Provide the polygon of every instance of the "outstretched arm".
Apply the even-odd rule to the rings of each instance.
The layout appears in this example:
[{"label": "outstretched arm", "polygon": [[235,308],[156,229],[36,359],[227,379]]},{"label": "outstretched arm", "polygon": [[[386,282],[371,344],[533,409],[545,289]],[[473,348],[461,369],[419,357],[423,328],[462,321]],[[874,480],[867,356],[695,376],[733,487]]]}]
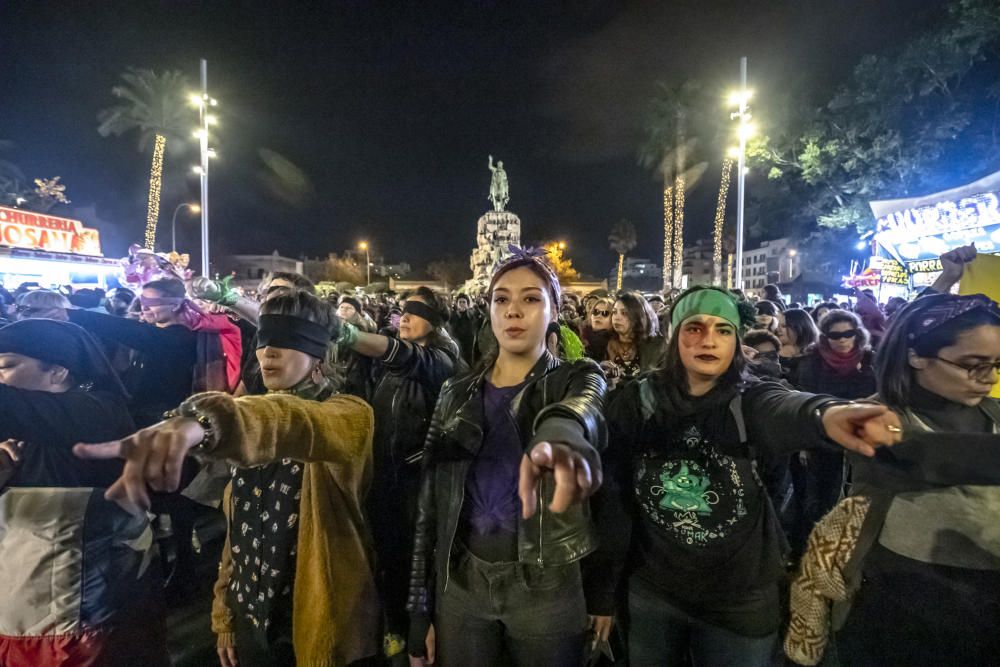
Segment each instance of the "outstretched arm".
[{"label": "outstretched arm", "polygon": [[123,439],[100,444],[79,444],[74,447],[74,454],[85,459],[123,458],[125,462],[122,475],[106,492],[105,498],[118,501],[131,511],[150,507],[147,486],[155,491],[174,491],[180,486],[180,473],[185,456],[196,447],[208,458],[230,460],[244,466],[260,465],[283,458],[305,461],[321,461],[339,465],[359,464],[370,456],[373,425],[372,409],[366,403],[352,396],[336,395],[324,402],[311,401],[288,395],[245,396],[237,399],[220,391],[195,395],[182,405],[181,412],[188,416],[169,419]]}]

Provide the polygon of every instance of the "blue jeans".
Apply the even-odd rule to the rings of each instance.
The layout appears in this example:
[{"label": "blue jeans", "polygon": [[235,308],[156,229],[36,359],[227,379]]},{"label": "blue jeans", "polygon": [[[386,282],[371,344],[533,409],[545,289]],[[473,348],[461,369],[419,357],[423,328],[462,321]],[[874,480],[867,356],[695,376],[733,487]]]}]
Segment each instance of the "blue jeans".
[{"label": "blue jeans", "polygon": [[777,644],[777,632],[764,637],[746,637],[726,629],[702,622],[671,605],[634,576],[629,583],[629,605],[630,625],[628,635],[628,648],[631,667],[671,667],[688,664],[687,657],[693,667],[765,667],[769,665]]}]

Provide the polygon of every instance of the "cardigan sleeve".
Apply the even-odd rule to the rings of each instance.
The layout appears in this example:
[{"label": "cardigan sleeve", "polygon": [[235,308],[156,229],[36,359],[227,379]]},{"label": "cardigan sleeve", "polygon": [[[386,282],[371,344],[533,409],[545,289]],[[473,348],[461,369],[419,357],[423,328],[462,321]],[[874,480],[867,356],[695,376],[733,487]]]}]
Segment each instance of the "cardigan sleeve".
[{"label": "cardigan sleeve", "polygon": [[193,413],[207,417],[212,426],[213,436],[204,447],[204,454],[211,458],[229,460],[243,466],[259,465],[285,458],[308,462],[322,462],[338,465],[360,464],[369,456],[374,423],[372,408],[358,397],[337,394],[323,402],[312,401],[285,394],[233,397],[223,392],[207,392],[190,397],[181,407],[182,414]]},{"label": "cardigan sleeve", "polygon": [[231,495],[231,484],[227,484],[223,497],[223,507],[227,522],[226,535],[219,566],[219,570],[216,581],[213,587],[213,598],[211,612],[211,629],[217,636],[217,647],[226,648],[235,646],[233,624],[233,615],[226,602],[226,593],[233,567],[230,546],[230,529],[229,510]]}]

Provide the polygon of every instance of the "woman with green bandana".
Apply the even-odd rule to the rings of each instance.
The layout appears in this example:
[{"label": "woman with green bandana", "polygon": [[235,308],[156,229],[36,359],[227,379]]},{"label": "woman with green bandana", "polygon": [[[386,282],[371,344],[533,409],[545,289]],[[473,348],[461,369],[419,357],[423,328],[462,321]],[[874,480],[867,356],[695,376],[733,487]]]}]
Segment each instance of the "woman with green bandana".
[{"label": "woman with green bandana", "polygon": [[780,611],[778,584],[783,575],[784,538],[756,470],[758,455],[776,456],[809,447],[842,447],[873,456],[875,446],[894,443],[898,438],[899,419],[885,407],[848,404],[832,398],[790,391],[783,386],[749,377],[740,341],[740,330],[753,322],[753,312],[726,290],[697,286],[680,295],[671,312],[673,332],[663,366],[623,386],[612,398],[608,411],[610,439],[605,465],[605,486],[594,500],[602,547],[597,556],[614,575],[608,578],[609,596],[616,584],[627,587],[630,622],[628,638],[632,666],[685,664],[704,665],[766,665],[776,645]]}]

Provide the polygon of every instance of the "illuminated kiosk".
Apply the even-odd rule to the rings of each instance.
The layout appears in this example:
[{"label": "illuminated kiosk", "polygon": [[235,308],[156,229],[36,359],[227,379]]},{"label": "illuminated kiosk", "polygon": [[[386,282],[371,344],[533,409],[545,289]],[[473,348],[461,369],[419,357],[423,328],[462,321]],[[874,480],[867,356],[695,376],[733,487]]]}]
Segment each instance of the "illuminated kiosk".
[{"label": "illuminated kiosk", "polygon": [[67,284],[79,287],[107,287],[109,278],[121,272],[121,266],[117,260],[105,258],[101,253],[99,231],[85,227],[77,220],[0,206],[0,282],[10,290],[25,282],[36,282],[47,288]]},{"label": "illuminated kiosk", "polygon": [[941,272],[940,255],[957,247],[975,242],[978,252],[984,254],[1000,254],[1000,172],[996,172],[973,183],[946,191],[914,198],[869,202],[877,223],[875,238],[877,250],[872,267],[881,270],[882,300],[896,284],[904,291],[918,291],[932,283]]}]

